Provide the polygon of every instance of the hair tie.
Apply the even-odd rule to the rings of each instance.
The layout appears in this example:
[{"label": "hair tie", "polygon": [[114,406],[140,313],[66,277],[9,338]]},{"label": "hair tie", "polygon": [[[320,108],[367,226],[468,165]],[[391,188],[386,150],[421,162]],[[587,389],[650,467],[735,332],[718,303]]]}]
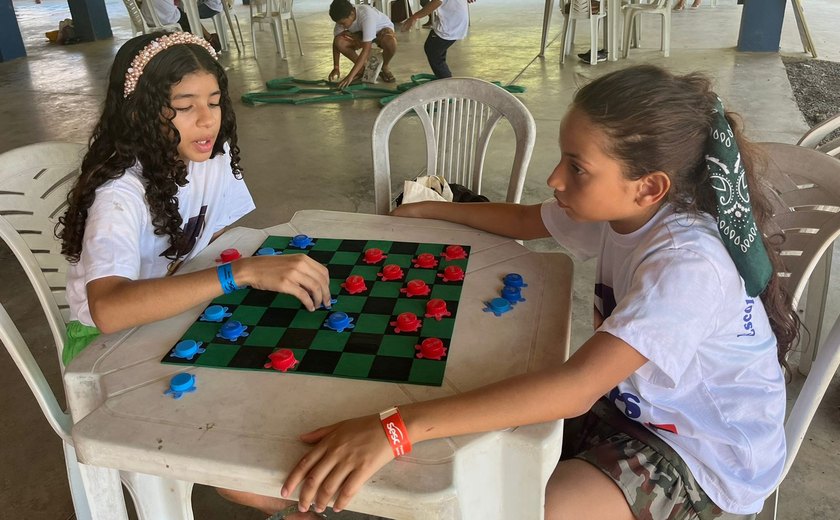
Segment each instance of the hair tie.
[{"label": "hair tie", "polygon": [[744,280],[747,293],[751,296],[757,296],[764,290],[773,273],[772,266],[752,213],[746,174],[734,134],[725,116],[725,112],[722,102],[718,96],[714,107],[711,133],[707,142],[706,159],[712,186],[716,192],[718,229],[729,254],[735,264],[740,275]]},{"label": "hair tie", "polygon": [[202,38],[188,32],[173,32],[160,37],[152,41],[148,44],[135,56],[126,72],[124,84],[124,98],[127,98],[135,89],[144,69],[154,56],[166,49],[175,45],[184,44],[194,44],[199,45],[206,49],[213,58],[217,57],[216,52],[208,42]]}]

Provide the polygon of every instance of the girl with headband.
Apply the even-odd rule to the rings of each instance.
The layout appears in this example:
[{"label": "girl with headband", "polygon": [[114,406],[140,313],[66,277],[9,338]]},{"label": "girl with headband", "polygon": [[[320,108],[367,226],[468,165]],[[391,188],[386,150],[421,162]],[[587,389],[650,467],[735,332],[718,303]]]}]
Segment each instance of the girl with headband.
[{"label": "girl with headband", "polygon": [[[103,112],[92,134],[79,177],[68,196],[68,207],[60,222],[57,236],[62,240],[62,252],[70,262],[67,278],[67,298],[71,313],[66,344],[62,356],[66,365],[101,332],[109,333],[168,318],[244,285],[295,295],[309,310],[331,303],[327,268],[305,255],[245,257],[215,268],[171,277],[181,263],[194,257],[230,225],[256,207],[242,177],[235,119],[226,76],[213,48],[203,39],[186,32],[146,34],[127,41],[117,53],[111,71]],[[238,493],[220,491],[225,497],[236,499]]]},{"label": "girl with headband", "polygon": [[300,485],[300,510],[312,503],[319,512],[335,499],[334,510],[345,508],[353,495],[382,465],[425,440],[567,418],[563,455],[545,489],[546,519],[709,519],[756,513],[779,482],[785,458],[785,380],[782,359],[798,337],[798,320],[773,268],[778,259],[760,232],[771,216],[755,176],[756,158],[732,114],[726,112],[707,79],[699,75],[676,76],[655,66],[637,66],[607,74],[579,90],[560,127],[561,159],[547,180],[555,196],[540,205],[422,202],[398,207],[393,215],[447,220],[518,239],[553,237],[580,260],[597,256],[594,333],[565,363],[451,397],[399,406],[382,414],[349,420],[304,434],[300,439],[315,445],[291,472],[280,493],[286,498]]}]

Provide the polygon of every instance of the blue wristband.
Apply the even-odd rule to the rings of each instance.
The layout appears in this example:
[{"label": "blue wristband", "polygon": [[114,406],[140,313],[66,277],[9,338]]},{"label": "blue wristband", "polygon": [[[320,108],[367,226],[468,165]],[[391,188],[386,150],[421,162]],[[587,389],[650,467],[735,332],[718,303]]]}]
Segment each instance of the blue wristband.
[{"label": "blue wristband", "polygon": [[229,294],[241,288],[236,283],[233,276],[232,267],[230,263],[226,263],[217,267],[217,273],[222,288],[225,294]]}]

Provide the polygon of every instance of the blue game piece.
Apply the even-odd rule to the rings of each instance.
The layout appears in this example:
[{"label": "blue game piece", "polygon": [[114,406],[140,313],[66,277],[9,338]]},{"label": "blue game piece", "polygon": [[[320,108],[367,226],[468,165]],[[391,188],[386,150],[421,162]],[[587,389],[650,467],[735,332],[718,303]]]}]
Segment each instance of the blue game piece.
[{"label": "blue game piece", "polygon": [[200,348],[203,342],[197,342],[193,340],[183,340],[178,342],[169,357],[173,357],[190,360],[197,354],[204,353],[206,349]]},{"label": "blue game piece", "polygon": [[331,298],[330,301],[330,306],[329,308],[324,305],[323,303],[319,306],[317,310],[322,310],[331,308],[331,307],[337,303],[337,299],[333,298]]},{"label": "blue game piece", "polygon": [[196,377],[192,374],[182,373],[171,377],[169,389],[164,392],[165,395],[172,395],[174,399],[180,399],[185,393],[194,392],[196,389],[195,383]]},{"label": "blue game piece", "polygon": [[352,324],[353,319],[344,312],[334,312],[328,316],[324,326],[337,332],[342,332],[346,329],[352,329],[355,325]]},{"label": "blue game piece", "polygon": [[513,286],[505,285],[501,291],[501,297],[505,299],[512,304],[526,301],[521,295],[521,288]]},{"label": "blue game piece", "polygon": [[504,277],[503,281],[505,286],[519,287],[519,288],[528,286],[524,281],[523,277],[519,274],[515,273],[509,273]]},{"label": "blue game piece", "polygon": [[291,245],[297,248],[304,249],[314,244],[314,241],[308,236],[304,234],[300,234],[293,237],[291,241]]},{"label": "blue game piece", "polygon": [[503,298],[495,298],[490,301],[485,303],[486,307],[484,308],[484,312],[492,312],[496,316],[500,316],[505,313],[512,309],[511,303],[507,300]]},{"label": "blue game piece", "polygon": [[219,305],[210,305],[204,312],[200,317],[201,321],[216,322],[221,322],[225,318],[231,316],[231,313],[227,313],[228,307],[224,307]]},{"label": "blue game piece", "polygon": [[277,251],[273,248],[269,247],[263,247],[265,248],[261,248],[254,254],[257,256],[266,256],[281,255],[283,251]]},{"label": "blue game piece", "polygon": [[235,341],[241,337],[244,337],[250,335],[246,331],[248,327],[235,320],[231,320],[223,324],[217,336],[230,341]]}]

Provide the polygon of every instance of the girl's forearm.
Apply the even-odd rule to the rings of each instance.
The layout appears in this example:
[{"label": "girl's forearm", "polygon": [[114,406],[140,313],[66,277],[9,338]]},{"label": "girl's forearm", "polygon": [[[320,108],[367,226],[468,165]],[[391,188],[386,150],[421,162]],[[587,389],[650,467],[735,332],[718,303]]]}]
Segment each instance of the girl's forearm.
[{"label": "girl's forearm", "polygon": [[421,202],[413,204],[408,204],[395,210],[392,214],[396,216],[408,216],[444,220],[457,223],[496,234],[522,240],[541,238],[550,236],[542,221],[540,205],[527,206],[523,205],[506,203],[460,203],[438,202]]}]

